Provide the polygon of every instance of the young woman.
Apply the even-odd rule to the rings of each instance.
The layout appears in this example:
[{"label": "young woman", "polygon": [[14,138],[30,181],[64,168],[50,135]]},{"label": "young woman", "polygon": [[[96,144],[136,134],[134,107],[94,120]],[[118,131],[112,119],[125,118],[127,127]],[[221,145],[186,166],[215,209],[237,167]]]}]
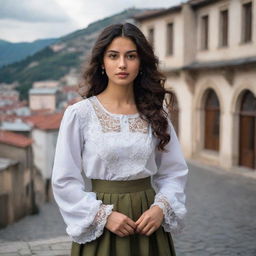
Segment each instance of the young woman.
[{"label": "young woman", "polygon": [[176,134],[168,115],[166,105],[163,105],[166,93],[172,96],[171,92],[164,89],[165,78],[158,70],[158,60],[154,54],[152,48],[140,30],[134,24],[127,23],[108,26],[100,34],[93,48],[89,64],[83,74],[82,92],[83,100],[70,106],[65,110],[58,136],[52,178],[53,193],[61,214],[67,226],[66,232],[72,239],[71,255],[98,256],[146,256],[151,255],[175,256],[175,251],[171,233],[179,231],[183,226],[182,222],[186,213],[184,188],[186,184],[188,169],[181,150]]}]

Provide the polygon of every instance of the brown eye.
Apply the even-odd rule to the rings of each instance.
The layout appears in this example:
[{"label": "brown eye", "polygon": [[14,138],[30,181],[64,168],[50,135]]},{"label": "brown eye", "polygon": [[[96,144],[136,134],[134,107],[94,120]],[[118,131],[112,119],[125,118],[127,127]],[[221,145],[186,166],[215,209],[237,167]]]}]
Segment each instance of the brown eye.
[{"label": "brown eye", "polygon": [[112,59],[113,59],[118,55],[114,54],[111,54],[108,56]]},{"label": "brown eye", "polygon": [[136,57],[136,55],[128,55],[128,59],[135,59]]}]

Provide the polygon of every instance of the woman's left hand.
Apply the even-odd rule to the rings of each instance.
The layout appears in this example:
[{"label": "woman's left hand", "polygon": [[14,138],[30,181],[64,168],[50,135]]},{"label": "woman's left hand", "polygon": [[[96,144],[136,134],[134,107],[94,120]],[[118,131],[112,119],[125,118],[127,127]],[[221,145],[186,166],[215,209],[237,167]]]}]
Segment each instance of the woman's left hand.
[{"label": "woman's left hand", "polygon": [[156,206],[153,206],[149,209],[145,211],[135,223],[137,225],[136,230],[137,233],[143,234],[148,236],[150,235],[159,228],[162,223],[164,216],[163,211],[159,206],[155,205]]}]

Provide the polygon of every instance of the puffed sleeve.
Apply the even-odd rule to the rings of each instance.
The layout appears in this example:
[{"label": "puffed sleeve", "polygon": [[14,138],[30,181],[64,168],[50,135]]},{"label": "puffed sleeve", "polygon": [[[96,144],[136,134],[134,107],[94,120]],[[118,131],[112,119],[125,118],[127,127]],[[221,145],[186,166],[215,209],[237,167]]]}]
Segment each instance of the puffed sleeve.
[{"label": "puffed sleeve", "polygon": [[72,240],[78,243],[85,243],[93,240],[102,235],[107,218],[112,211],[114,205],[104,205],[101,200],[97,200],[95,192],[85,191],[85,184],[81,173],[82,169],[82,149],[84,140],[81,129],[81,121],[77,110],[73,105],[67,107],[62,118],[58,135],[53,168],[52,173],[52,181],[51,181],[54,198],[58,206],[63,219],[67,226],[66,231],[69,236],[71,236]]},{"label": "puffed sleeve", "polygon": [[156,191],[155,199],[151,207],[154,205],[158,205],[163,211],[164,215],[164,219],[162,225],[165,231],[175,233],[180,233],[184,227],[184,218],[187,212],[185,204],[186,194],[185,196],[184,190],[186,185],[188,172],[188,168],[182,153],[181,148],[174,129],[172,123],[168,117],[168,132],[171,137],[169,143],[165,147],[169,152],[163,152],[159,151],[156,146],[155,155],[155,159],[158,170],[156,174],[152,178],[152,184]]}]

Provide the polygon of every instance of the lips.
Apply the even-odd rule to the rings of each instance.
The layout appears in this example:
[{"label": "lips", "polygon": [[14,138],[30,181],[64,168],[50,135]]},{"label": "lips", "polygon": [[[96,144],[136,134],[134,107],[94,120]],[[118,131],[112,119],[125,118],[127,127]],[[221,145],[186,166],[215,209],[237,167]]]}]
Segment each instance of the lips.
[{"label": "lips", "polygon": [[118,78],[123,79],[127,78],[129,74],[130,73],[123,72],[121,72],[117,74]]},{"label": "lips", "polygon": [[124,75],[122,76],[127,75],[130,73],[123,72],[121,72],[116,75]]}]

